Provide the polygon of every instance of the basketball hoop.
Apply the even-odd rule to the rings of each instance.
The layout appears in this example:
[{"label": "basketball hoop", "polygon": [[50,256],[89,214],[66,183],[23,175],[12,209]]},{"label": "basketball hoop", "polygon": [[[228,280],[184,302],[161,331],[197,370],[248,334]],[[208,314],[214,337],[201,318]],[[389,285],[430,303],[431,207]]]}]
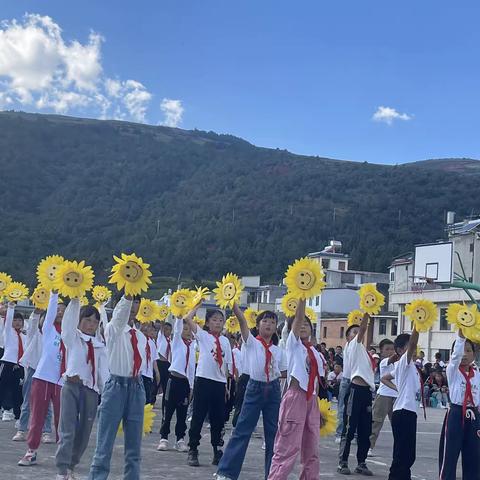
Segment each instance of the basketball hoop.
[{"label": "basketball hoop", "polygon": [[412,286],[412,290],[413,292],[423,294],[424,290],[426,289],[427,285],[432,285],[436,282],[435,281],[434,279],[422,276],[417,276],[413,275],[408,277],[413,280]]}]

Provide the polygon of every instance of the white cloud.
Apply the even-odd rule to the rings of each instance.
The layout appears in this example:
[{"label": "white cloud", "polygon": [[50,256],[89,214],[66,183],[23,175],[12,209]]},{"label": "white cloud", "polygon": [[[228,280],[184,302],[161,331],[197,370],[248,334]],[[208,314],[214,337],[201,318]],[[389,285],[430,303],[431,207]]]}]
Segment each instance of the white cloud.
[{"label": "white cloud", "polygon": [[[91,32],[86,42],[82,44],[79,40],[65,41],[61,28],[51,17],[34,14],[26,14],[21,21],[15,20],[5,21],[0,24],[0,108],[33,108],[61,113],[82,114],[104,118],[113,118],[145,122],[152,95],[143,84],[136,80],[130,79],[125,80],[108,78],[103,72],[101,50],[104,39],[97,33]],[[179,101],[180,113],[176,115],[172,112],[170,118],[180,120],[183,109]]]},{"label": "white cloud", "polygon": [[373,115],[372,120],[379,122],[383,122],[390,125],[396,120],[400,120],[407,121],[412,119],[412,116],[405,113],[399,113],[396,109],[389,107],[379,106]]},{"label": "white cloud", "polygon": [[165,121],[164,119],[163,125],[171,127],[177,127],[181,123],[184,111],[184,108],[182,104],[181,100],[176,100],[165,98],[161,101],[160,107],[165,116]]}]

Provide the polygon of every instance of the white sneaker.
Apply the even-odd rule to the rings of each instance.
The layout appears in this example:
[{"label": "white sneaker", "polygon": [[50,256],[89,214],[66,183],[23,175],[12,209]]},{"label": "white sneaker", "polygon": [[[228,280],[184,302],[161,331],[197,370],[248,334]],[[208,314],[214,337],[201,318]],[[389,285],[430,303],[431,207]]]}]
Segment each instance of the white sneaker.
[{"label": "white sneaker", "polygon": [[230,480],[229,478],[223,475],[215,473],[213,476],[215,480]]},{"label": "white sneaker", "polygon": [[36,451],[30,450],[30,448],[18,463],[19,466],[31,466],[36,464],[37,462],[37,455]]},{"label": "white sneaker", "polygon": [[338,444],[342,443],[341,442],[341,437],[336,437],[335,439],[335,443]]},{"label": "white sneaker", "polygon": [[266,450],[266,444],[264,441],[261,448],[263,449],[261,450]]},{"label": "white sneaker", "polygon": [[158,451],[167,451],[169,448],[169,443],[167,439],[161,439],[159,444],[157,448]]},{"label": "white sneaker", "polygon": [[13,436],[12,440],[17,442],[24,441],[25,441],[27,436],[26,432],[21,431],[17,431],[15,435]]},{"label": "white sneaker", "polygon": [[42,443],[47,444],[52,444],[56,443],[56,442],[53,437],[52,434],[44,432],[42,435]]},{"label": "white sneaker", "polygon": [[175,444],[175,449],[180,452],[188,452],[189,449],[184,439],[179,439]]},{"label": "white sneaker", "polygon": [[20,424],[20,420],[18,420],[20,419],[16,420],[15,425],[15,429],[19,430]]},{"label": "white sneaker", "polygon": [[372,449],[370,448],[367,455],[369,457],[373,457],[375,456]]},{"label": "white sneaker", "polygon": [[13,412],[10,410],[4,410],[2,417],[2,421],[11,421],[15,420],[15,416]]},{"label": "white sneaker", "polygon": [[68,470],[67,479],[70,480],[76,480],[77,476],[76,478],[73,470]]},{"label": "white sneaker", "polygon": [[68,474],[64,475],[58,474],[56,476],[56,480],[69,480],[69,478]]}]

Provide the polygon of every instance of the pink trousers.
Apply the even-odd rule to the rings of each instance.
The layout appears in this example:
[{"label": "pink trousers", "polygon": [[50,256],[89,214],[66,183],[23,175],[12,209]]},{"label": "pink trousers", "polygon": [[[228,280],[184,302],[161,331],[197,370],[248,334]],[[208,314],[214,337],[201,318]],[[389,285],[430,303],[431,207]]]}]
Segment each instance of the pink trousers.
[{"label": "pink trousers", "polygon": [[302,466],[300,480],[319,480],[319,459],[320,415],[315,394],[307,403],[306,392],[298,388],[289,388],[283,398],[281,403],[279,415],[279,424],[274,446],[274,454],[268,480],[286,480],[293,469],[298,453],[301,452],[301,462]]},{"label": "pink trousers", "polygon": [[28,448],[32,450],[37,450],[40,444],[41,436],[50,401],[52,401],[53,406],[55,430],[56,430],[56,439],[58,443],[58,428],[60,409],[60,402],[61,386],[33,377],[30,394],[30,416],[29,429],[27,439]]}]

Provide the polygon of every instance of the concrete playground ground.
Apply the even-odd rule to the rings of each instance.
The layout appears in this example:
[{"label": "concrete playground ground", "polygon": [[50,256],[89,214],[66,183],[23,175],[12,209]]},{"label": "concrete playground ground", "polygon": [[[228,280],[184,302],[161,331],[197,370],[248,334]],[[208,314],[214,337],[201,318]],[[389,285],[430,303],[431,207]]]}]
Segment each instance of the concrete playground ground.
[{"label": "concrete playground ground", "polygon": [[[156,450],[159,440],[160,416],[156,415],[153,433],[144,437],[142,448],[142,480],[187,479],[203,480],[212,479],[216,468],[211,465],[212,450],[210,446],[208,429],[204,429],[202,443],[200,447],[200,468],[186,466],[186,454],[174,451],[160,452]],[[18,467],[17,462],[25,452],[26,444],[22,442],[13,442],[11,439],[15,432],[14,422],[0,422],[0,480],[50,480],[55,479],[56,472],[54,463],[55,445],[41,445],[38,454],[38,465],[31,467]],[[413,478],[417,480],[438,480],[438,447],[441,427],[445,411],[428,408],[426,422],[420,413],[418,421],[417,448],[417,459],[413,469]],[[391,460],[393,440],[390,425],[387,421],[380,435],[373,457],[368,459],[368,465],[374,473],[374,478],[386,479]],[[261,435],[257,435],[250,443],[240,479],[249,480],[262,480],[263,474],[264,454]],[[342,478],[343,476],[336,473],[338,449],[333,437],[321,439],[320,455],[321,469],[320,478]],[[113,480],[121,480],[123,476],[123,437],[119,435],[116,441],[112,462],[112,470],[109,478]],[[95,444],[96,432],[94,427],[89,446],[75,476],[80,480],[86,479]],[[354,443],[350,460],[352,471],[356,464],[355,457],[356,447]],[[298,462],[296,468],[289,479],[299,479]],[[225,440],[228,441],[231,430],[227,429]],[[352,474],[349,478],[366,478]]]}]

